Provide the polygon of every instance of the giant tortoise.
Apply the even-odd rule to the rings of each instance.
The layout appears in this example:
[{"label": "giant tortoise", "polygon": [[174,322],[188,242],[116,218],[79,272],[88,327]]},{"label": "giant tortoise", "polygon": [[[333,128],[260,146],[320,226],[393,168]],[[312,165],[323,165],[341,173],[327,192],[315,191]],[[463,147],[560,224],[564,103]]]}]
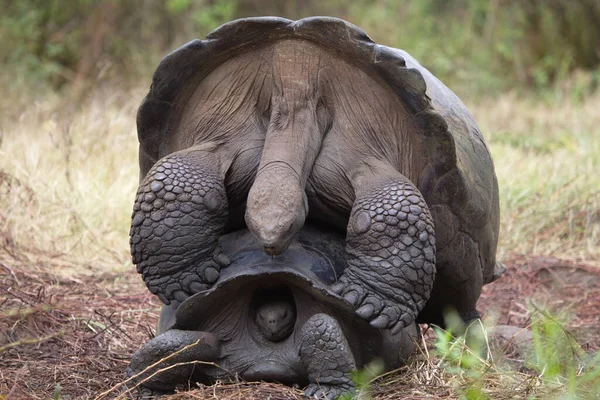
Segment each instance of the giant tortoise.
[{"label": "giant tortoise", "polygon": [[128,369],[129,376],[142,388],[141,392],[147,397],[163,394],[190,380],[211,383],[217,380],[240,378],[253,381],[266,380],[290,384],[309,385],[304,392],[310,396],[332,399],[355,388],[350,373],[376,358],[382,360],[387,370],[398,367],[412,352],[417,331],[414,323],[397,333],[375,328],[354,313],[352,305],[331,291],[330,285],[336,282],[346,267],[343,235],[305,227],[294,237],[285,254],[274,258],[266,255],[247,229],[220,237],[221,248],[231,261],[211,288],[188,298],[178,307],[175,302],[163,307],[156,337],[135,353]]},{"label": "giant tortoise", "polygon": [[267,255],[282,255],[306,221],[346,233],[346,259],[348,267],[332,289],[354,305],[356,313],[376,327],[398,331],[416,321],[441,323],[444,307],[454,307],[467,321],[477,317],[476,304],[483,284],[489,283],[503,271],[496,259],[499,219],[498,188],[492,160],[481,133],[467,108],[453,93],[406,52],[374,43],[360,28],[337,18],[315,17],[295,21],[272,17],[237,19],[218,28],[202,40],[193,40],[164,58],[155,72],[150,90],[138,111],[140,183],[132,217],[130,241],[133,260],[150,290],[166,304],[183,300],[210,287],[230,260],[219,250],[218,239],[222,234],[247,226]]}]

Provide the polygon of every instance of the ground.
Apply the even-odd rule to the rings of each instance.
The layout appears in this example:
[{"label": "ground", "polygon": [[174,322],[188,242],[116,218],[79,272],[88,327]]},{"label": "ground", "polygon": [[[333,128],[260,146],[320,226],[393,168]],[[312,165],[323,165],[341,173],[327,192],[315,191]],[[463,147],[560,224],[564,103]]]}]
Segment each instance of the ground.
[{"label": "ground", "polygon": [[[132,353],[152,336],[158,316],[159,301],[147,291],[135,271],[120,274],[76,275],[66,278],[50,274],[43,267],[29,264],[27,260],[4,259],[0,265],[0,391],[8,399],[24,398],[45,399],[51,397],[65,399],[128,398],[123,389],[124,372]],[[589,352],[600,349],[600,339],[597,334],[600,311],[600,271],[594,267],[557,259],[512,255],[504,261],[509,269],[501,279],[485,287],[480,302],[480,310],[489,313],[498,312],[498,323],[528,327],[532,312],[531,303],[550,310],[568,311],[571,317],[567,327]],[[408,399],[428,398],[457,398],[457,388],[440,383],[427,384],[426,377],[414,372],[423,369],[424,358],[417,356],[407,367],[374,383],[371,388],[374,399],[392,399],[400,392]],[[249,383],[198,388],[185,394],[189,398],[300,399],[300,390],[274,384]],[[426,368],[429,375],[435,374],[430,365]],[[532,378],[525,373],[522,380]]]}]

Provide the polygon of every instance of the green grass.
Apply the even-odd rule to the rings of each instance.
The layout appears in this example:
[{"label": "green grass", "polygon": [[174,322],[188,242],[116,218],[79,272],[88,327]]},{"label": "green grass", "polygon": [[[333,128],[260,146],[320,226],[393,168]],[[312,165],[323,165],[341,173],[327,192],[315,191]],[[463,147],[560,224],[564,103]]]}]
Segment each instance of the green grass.
[{"label": "green grass", "polygon": [[560,320],[555,316],[539,309],[531,312],[531,329],[533,336],[533,348],[522,355],[524,359],[523,366],[527,371],[527,378],[512,367],[505,365],[502,361],[494,359],[491,352],[485,350],[494,348],[486,332],[493,324],[475,322],[467,328],[466,336],[455,336],[456,331],[465,331],[459,316],[450,316],[451,323],[448,330],[436,329],[436,340],[434,354],[452,375],[463,399],[473,400],[501,398],[511,398],[510,391],[505,390],[512,385],[528,385],[526,391],[530,392],[529,399],[597,399],[600,395],[600,353],[587,355],[566,328],[566,319]]},{"label": "green grass", "polygon": [[[521,346],[520,353],[507,355],[501,348],[506,344],[495,341],[493,333],[494,321],[493,316],[466,326],[456,313],[446,314],[447,330],[434,326],[434,345],[421,346],[421,353],[413,357],[406,367],[401,368],[401,374],[390,372],[382,374],[382,365],[375,361],[354,373],[353,378],[357,388],[357,394],[343,396],[343,400],[396,399],[398,394],[400,379],[408,390],[404,393],[410,398],[442,398],[467,400],[510,399],[578,400],[597,399],[600,395],[600,353],[586,354],[565,327],[568,320],[538,309],[531,309],[531,328],[533,344]],[[417,396],[419,387],[423,388],[422,397]],[[395,387],[391,391],[386,387]]]},{"label": "green grass", "polygon": [[520,98],[510,95],[500,97],[475,104],[470,106],[491,148],[499,181],[501,202],[500,256],[508,252],[542,254],[576,259],[597,260],[600,252],[600,155],[600,95],[589,97],[581,101],[571,98],[554,99]]}]

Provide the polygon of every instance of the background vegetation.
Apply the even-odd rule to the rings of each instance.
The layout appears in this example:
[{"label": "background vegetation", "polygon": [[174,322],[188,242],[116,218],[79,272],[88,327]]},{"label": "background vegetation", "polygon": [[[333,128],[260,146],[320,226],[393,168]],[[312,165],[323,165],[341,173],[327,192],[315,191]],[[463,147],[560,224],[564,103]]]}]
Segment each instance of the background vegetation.
[{"label": "background vegetation", "polygon": [[85,81],[145,78],[165,53],[193,38],[202,37],[219,25],[234,18],[262,15],[276,15],[294,19],[314,15],[334,15],[348,20],[360,26],[379,43],[406,49],[444,81],[463,92],[484,94],[514,88],[543,88],[568,77],[576,70],[592,71],[590,81],[580,91],[593,90],[598,83],[597,69],[600,64],[600,3],[596,0],[424,0],[412,1],[390,0],[294,0],[288,1],[240,0],[148,0],[141,2],[122,0],[0,0],[3,12],[0,18],[0,61],[13,86],[19,87],[25,82],[48,83],[56,89],[72,83],[80,85]]},{"label": "background vegetation", "polygon": [[[105,328],[92,332],[107,341],[96,345],[100,355],[109,347],[115,356],[138,347],[144,339],[137,308],[143,299],[149,318],[156,318],[156,309],[129,260],[128,235],[130,214],[138,179],[135,113],[151,81],[152,74],[162,56],[193,38],[201,38],[222,23],[238,17],[276,15],[295,19],[312,15],[339,16],[361,27],[378,43],[406,49],[461,97],[476,117],[493,155],[500,186],[502,216],[499,257],[518,269],[535,256],[554,257],[598,267],[600,263],[600,35],[600,0],[307,0],[285,1],[249,0],[0,0],[0,171],[0,304],[14,304],[14,312],[0,313],[0,323],[6,323],[6,338],[0,335],[0,370],[20,371],[21,363],[9,364],[2,351],[8,346],[29,355],[23,344],[55,338],[59,326],[70,326],[73,344],[94,321]],[[432,383],[450,386],[457,376],[458,392],[466,398],[511,398],[506,374],[494,375],[485,382],[478,376],[491,370],[490,363],[473,362],[477,373],[439,370],[446,362],[462,361],[463,346],[439,332],[438,354],[423,354],[423,378],[414,387]],[[547,391],[549,378],[557,385],[556,395],[576,393],[582,387],[590,393],[600,390],[598,358],[585,370],[577,363],[557,362],[538,345],[533,379],[525,386]],[[110,298],[101,291],[110,286],[110,293],[136,294],[130,303],[118,299],[104,305],[107,315],[120,306],[138,336],[119,333],[118,325],[96,316],[98,304]],[[52,296],[77,296],[81,281],[90,289],[76,300],[96,298],[82,310],[79,304],[62,307],[52,303]],[[50,383],[68,385],[72,368],[64,364],[64,375],[48,376]],[[49,308],[23,312],[20,305],[26,297],[30,304],[47,303]],[[546,335],[534,325],[537,341],[555,339],[557,328]],[[504,280],[516,288],[529,277],[521,275]],[[600,301],[589,295],[584,306],[591,311]],[[96,386],[105,390],[116,383],[112,376]],[[17,287],[28,294],[12,298],[7,293]],[[544,368],[562,364],[569,370],[556,372]],[[62,323],[37,325],[35,318]],[[17,387],[21,372],[15,372],[13,389]],[[535,314],[525,310],[523,322]],[[101,371],[123,367],[114,358],[115,366]],[[97,389],[86,383],[87,394]],[[507,293],[526,296],[516,289]],[[499,396],[503,386],[507,397]]]}]

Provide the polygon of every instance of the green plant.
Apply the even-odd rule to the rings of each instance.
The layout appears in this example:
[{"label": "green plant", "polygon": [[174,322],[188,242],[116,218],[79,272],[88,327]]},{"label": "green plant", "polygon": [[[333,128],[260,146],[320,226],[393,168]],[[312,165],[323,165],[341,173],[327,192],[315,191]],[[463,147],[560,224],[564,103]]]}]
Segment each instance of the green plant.
[{"label": "green plant", "polygon": [[60,400],[62,399],[61,392],[62,391],[60,383],[57,383],[54,390],[54,394],[53,399],[56,400]]},{"label": "green plant", "polygon": [[[538,386],[542,386],[547,397],[551,393],[555,393],[557,399],[594,399],[600,397],[600,352],[593,354],[585,354],[574,337],[565,327],[566,320],[535,307],[532,317],[533,348],[525,365],[533,372]],[[455,312],[450,311],[445,315],[446,330],[435,327],[436,339],[434,353],[438,358],[446,371],[459,378],[461,398],[471,400],[493,398],[492,391],[485,386],[491,381],[490,376],[507,376],[514,373],[495,364],[487,351],[489,345],[483,323],[476,322],[466,327]],[[456,336],[456,332],[462,333]]]},{"label": "green plant", "polygon": [[378,359],[372,361],[361,369],[353,372],[352,379],[356,387],[356,391],[355,395],[349,394],[342,395],[338,400],[368,400],[372,399],[370,391],[372,382],[384,372],[384,366],[383,361]]},{"label": "green plant", "polygon": [[594,355],[585,353],[576,339],[565,327],[567,322],[565,316],[553,315],[537,307],[533,317],[532,328],[534,343],[534,351],[528,361],[527,366],[538,373],[546,381],[566,388],[566,392],[559,399],[599,398],[600,394],[600,352]]},{"label": "green plant", "polygon": [[466,326],[456,311],[448,309],[444,316],[446,329],[435,326],[436,341],[434,347],[434,354],[441,359],[439,363],[444,365],[446,371],[461,378],[466,383],[463,383],[462,398],[469,400],[477,400],[491,398],[484,392],[484,376],[493,367],[488,352],[488,345],[485,328],[480,319]]}]

